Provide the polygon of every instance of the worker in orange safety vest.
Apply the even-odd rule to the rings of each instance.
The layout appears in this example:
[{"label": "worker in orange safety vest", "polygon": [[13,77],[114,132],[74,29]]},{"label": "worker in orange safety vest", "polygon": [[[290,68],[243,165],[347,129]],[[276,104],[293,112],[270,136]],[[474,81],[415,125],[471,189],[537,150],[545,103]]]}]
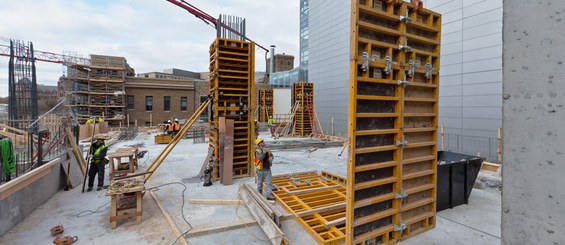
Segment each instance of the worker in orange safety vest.
[{"label": "worker in orange safety vest", "polygon": [[265,182],[266,190],[265,196],[269,200],[274,200],[272,193],[272,181],[271,168],[274,157],[270,151],[265,147],[265,143],[262,138],[257,138],[255,142],[257,145],[254,155],[254,162],[256,170],[256,175],[258,179],[257,184],[257,191],[263,195],[263,182]]}]

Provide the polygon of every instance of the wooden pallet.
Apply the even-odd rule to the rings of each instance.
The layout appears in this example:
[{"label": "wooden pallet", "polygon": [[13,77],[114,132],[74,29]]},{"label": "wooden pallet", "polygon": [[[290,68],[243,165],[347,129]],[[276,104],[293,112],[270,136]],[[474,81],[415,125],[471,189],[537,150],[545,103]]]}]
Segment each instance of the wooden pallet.
[{"label": "wooden pallet", "polygon": [[213,101],[211,107],[211,116],[209,122],[209,144],[214,150],[213,158],[215,161],[214,179],[219,179],[221,175],[218,162],[219,156],[219,118],[234,119],[233,165],[233,177],[240,177],[249,176],[251,172],[251,154],[253,151],[253,130],[252,130],[254,110],[253,106],[254,102],[254,44],[242,41],[221,38],[217,38],[210,47],[210,93],[213,97]]},{"label": "wooden pallet", "polygon": [[435,227],[437,112],[438,108],[439,54],[441,15],[425,9],[418,12],[413,4],[404,2],[397,4],[374,0],[356,0],[352,3],[350,87],[349,122],[350,149],[348,171],[347,240],[347,244],[393,244]]},{"label": "wooden pallet", "polygon": [[345,239],[345,218],[346,190],[345,186],[346,178],[323,171],[321,175],[314,172],[308,172],[291,175],[273,176],[273,182],[279,189],[273,192],[278,203],[293,215],[298,222],[306,229],[319,244],[337,244],[342,243]]}]

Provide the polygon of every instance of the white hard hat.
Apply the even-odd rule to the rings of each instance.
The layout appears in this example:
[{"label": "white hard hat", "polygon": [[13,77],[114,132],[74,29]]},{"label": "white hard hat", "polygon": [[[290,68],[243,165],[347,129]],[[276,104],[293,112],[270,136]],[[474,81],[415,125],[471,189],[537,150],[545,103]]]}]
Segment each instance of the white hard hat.
[{"label": "white hard hat", "polygon": [[166,121],[170,123],[172,121],[170,120]]},{"label": "white hard hat", "polygon": [[175,119],[175,121],[180,121],[177,119]]}]

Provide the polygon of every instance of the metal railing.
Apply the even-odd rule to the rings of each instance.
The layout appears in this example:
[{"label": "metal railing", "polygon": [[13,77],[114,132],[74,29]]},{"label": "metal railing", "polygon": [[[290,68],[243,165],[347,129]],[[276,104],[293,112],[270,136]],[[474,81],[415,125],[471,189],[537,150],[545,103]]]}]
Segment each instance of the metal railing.
[{"label": "metal railing", "polygon": [[438,139],[438,148],[443,150],[471,155],[484,157],[487,161],[500,163],[501,159],[500,153],[500,146],[501,142],[499,138],[481,137],[473,136],[469,136],[454,134],[443,134],[443,145],[442,142],[442,136],[439,132]]}]

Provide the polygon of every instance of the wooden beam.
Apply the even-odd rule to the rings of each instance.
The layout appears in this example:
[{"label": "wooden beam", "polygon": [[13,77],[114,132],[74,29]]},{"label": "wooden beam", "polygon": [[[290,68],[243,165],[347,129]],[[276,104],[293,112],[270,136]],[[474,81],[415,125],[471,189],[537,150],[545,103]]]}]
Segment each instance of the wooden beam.
[{"label": "wooden beam", "polygon": [[336,227],[336,226],[345,224],[346,218],[344,217],[330,221],[326,223],[325,224],[325,228],[328,229],[332,227]]},{"label": "wooden beam", "polygon": [[[26,187],[36,181],[45,176],[51,172],[51,167],[56,164],[60,164],[62,158],[57,158],[35,169],[4,184],[0,185],[0,201],[10,196],[16,192]],[[61,171],[58,168],[57,171]]]},{"label": "wooden beam", "polygon": [[85,175],[87,174],[86,172],[86,168],[87,164],[85,160],[82,156],[82,152],[79,149],[74,138],[70,128],[66,126],[65,130],[68,140],[70,141],[71,147],[73,150],[74,155],[80,168],[82,173]]},{"label": "wooden beam", "polygon": [[240,188],[239,194],[241,199],[243,200],[246,206],[251,213],[255,219],[259,224],[266,235],[273,245],[280,245],[283,240],[284,234],[280,229],[274,222],[264,211],[260,206],[254,199],[246,188]]},{"label": "wooden beam", "polygon": [[315,188],[306,189],[291,191],[288,192],[289,195],[297,195],[310,193],[323,191],[335,189],[337,189],[343,187],[339,185],[336,185],[332,186],[327,186]]},{"label": "wooden beam", "polygon": [[255,220],[243,220],[242,222],[235,224],[225,225],[217,227],[207,228],[195,228],[186,234],[187,237],[192,237],[210,234],[216,234],[216,233],[228,231],[238,229],[245,227],[253,226],[257,225],[257,221]]},{"label": "wooden beam", "polygon": [[150,194],[162,213],[165,218],[171,229],[175,235],[175,239],[178,237],[181,244],[186,245],[188,245],[188,243],[174,222],[169,214],[166,210],[161,203],[159,199],[153,191],[149,191]]},{"label": "wooden beam", "polygon": [[288,177],[290,175],[295,176],[295,177],[299,175],[313,174],[317,174],[319,172],[315,171],[306,171],[302,172],[297,172],[285,174],[273,175],[272,178]]},{"label": "wooden beam", "polygon": [[339,209],[344,208],[346,207],[346,203],[337,203],[339,204],[335,204],[318,208],[313,209],[300,212],[296,213],[296,216],[301,218],[302,217],[324,212],[331,211]]},{"label": "wooden beam", "polygon": [[209,199],[190,199],[187,201],[191,204],[204,204],[223,205],[240,205],[244,204],[242,200],[233,200]]}]

